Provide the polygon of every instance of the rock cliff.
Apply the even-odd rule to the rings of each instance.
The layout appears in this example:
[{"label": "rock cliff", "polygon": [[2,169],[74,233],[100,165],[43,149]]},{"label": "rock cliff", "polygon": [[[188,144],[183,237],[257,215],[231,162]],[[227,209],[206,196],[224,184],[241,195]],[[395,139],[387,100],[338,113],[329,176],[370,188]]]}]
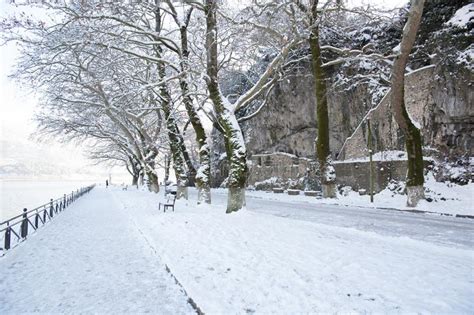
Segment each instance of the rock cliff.
[{"label": "rock cliff", "polygon": [[[412,117],[421,127],[425,148],[439,156],[473,155],[474,118],[473,91],[473,61],[474,51],[472,21],[460,26],[450,25],[448,20],[466,1],[454,1],[451,6],[444,4],[427,8],[425,19],[437,20],[420,31],[419,45],[414,56],[424,56],[415,58],[410,66],[418,70],[407,75],[406,88],[406,103]],[[330,145],[333,158],[343,159],[367,156],[366,116],[371,109],[376,108],[371,115],[374,145],[377,151],[390,150],[404,150],[404,140],[390,112],[387,81],[391,68],[368,60],[361,60],[327,70],[330,78],[328,84],[330,88],[328,94],[330,129]],[[298,157],[315,158],[314,142],[317,136],[316,111],[316,104],[313,79],[309,63],[301,62],[298,70],[290,74],[278,83],[270,95],[268,104],[257,116],[243,125],[249,155],[282,152],[293,154]],[[218,185],[226,177],[225,159],[222,159],[223,146],[219,142],[220,135],[214,138],[214,147],[215,155],[213,164],[219,171],[213,185]],[[436,13],[440,10],[446,13],[441,21]],[[363,75],[354,78],[354,73]]]}]

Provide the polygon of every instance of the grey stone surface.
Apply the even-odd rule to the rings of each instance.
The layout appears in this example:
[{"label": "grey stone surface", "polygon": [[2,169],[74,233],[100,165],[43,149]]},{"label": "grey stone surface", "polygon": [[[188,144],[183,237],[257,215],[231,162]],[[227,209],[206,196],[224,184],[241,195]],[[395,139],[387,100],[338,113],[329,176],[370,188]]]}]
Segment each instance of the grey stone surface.
[{"label": "grey stone surface", "polygon": [[[461,153],[473,154],[474,117],[473,92],[472,85],[464,80],[450,80],[445,75],[441,75],[440,69],[433,66],[412,72],[406,76],[406,84],[405,102],[409,113],[413,120],[419,124],[425,145],[433,148],[444,155],[449,155]],[[403,137],[390,111],[390,92],[369,115],[373,135],[374,151],[395,150],[404,150],[404,144]],[[368,155],[367,144],[367,121],[364,121],[355,131],[346,142],[339,154],[339,159],[347,159],[364,157]],[[472,79],[472,74],[464,73]]]},{"label": "grey stone surface", "polygon": [[[314,142],[317,136],[316,111],[313,82],[309,65],[304,63],[297,73],[281,81],[271,93],[269,102],[256,117],[244,123],[242,128],[244,132],[248,153],[252,163],[257,163],[257,168],[251,163],[250,186],[264,178],[280,177],[286,182],[290,179],[294,181],[305,177],[308,168],[312,170],[306,162],[301,165],[294,165],[291,159],[279,158],[275,160],[276,167],[269,168],[263,159],[260,163],[253,157],[263,158],[270,153],[285,152],[296,156],[314,159],[315,155]],[[474,119],[474,88],[472,90],[473,72],[460,66],[454,69],[439,65],[424,68],[410,73],[406,78],[406,92],[405,99],[408,110],[412,118],[419,123],[425,148],[430,148],[431,152],[441,157],[450,156],[473,155]],[[328,94],[330,129],[330,147],[334,159],[345,159],[367,157],[367,124],[364,119],[371,108],[375,108],[370,116],[373,135],[374,151],[405,150],[403,137],[390,111],[389,93],[377,104],[372,104],[372,96],[368,84],[358,84],[353,89],[342,90],[331,87]],[[227,161],[220,156],[225,151],[221,140],[222,136],[214,131],[213,186],[219,186],[227,175]],[[293,183],[294,188],[304,189],[306,183]],[[319,189],[317,182],[311,189]],[[337,177],[345,174],[337,171]]]},{"label": "grey stone surface", "polygon": [[[305,190],[305,183],[311,178],[317,177],[317,162],[307,158],[301,158],[285,153],[274,153],[274,154],[252,155],[251,160],[250,174],[247,185],[254,186],[259,190],[266,190],[270,191],[276,188],[281,188]],[[337,175],[336,179],[337,185],[344,186],[350,186],[353,190],[357,191],[361,189],[369,190],[370,186],[369,172],[370,164],[368,161],[353,162],[346,162],[336,161],[334,165]],[[374,161],[374,192],[379,192],[385,188],[391,181],[401,181],[405,180],[407,169],[407,160],[396,160],[394,161]],[[426,159],[425,164],[425,169],[432,162]]]}]

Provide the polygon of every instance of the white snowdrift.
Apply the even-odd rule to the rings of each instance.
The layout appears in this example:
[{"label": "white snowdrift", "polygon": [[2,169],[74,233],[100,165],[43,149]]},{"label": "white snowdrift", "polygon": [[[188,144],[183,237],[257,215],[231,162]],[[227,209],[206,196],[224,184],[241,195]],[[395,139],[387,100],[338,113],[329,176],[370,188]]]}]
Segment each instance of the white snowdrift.
[{"label": "white snowdrift", "polygon": [[260,191],[252,191],[248,193],[249,195],[271,200],[292,201],[303,201],[316,204],[329,204],[351,206],[377,208],[387,208],[405,210],[419,210],[437,213],[455,215],[474,215],[474,205],[473,201],[474,191],[474,182],[463,186],[451,183],[437,182],[430,173],[425,179],[425,186],[428,190],[426,196],[434,200],[430,202],[424,200],[419,203],[415,209],[406,206],[406,195],[396,193],[387,188],[379,193],[374,195],[374,203],[370,203],[369,195],[360,196],[358,192],[349,190],[347,195],[338,194],[337,199],[318,199],[301,195],[297,196],[291,196],[284,194],[272,194]]}]

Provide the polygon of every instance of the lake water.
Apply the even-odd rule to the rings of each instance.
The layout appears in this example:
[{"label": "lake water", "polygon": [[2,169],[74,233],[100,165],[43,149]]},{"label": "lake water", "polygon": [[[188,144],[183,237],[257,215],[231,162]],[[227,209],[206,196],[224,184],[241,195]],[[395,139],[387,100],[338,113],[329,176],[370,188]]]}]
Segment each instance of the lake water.
[{"label": "lake water", "polygon": [[0,180],[0,222],[12,217],[21,213],[23,208],[32,209],[48,202],[51,198],[56,199],[66,194],[68,194],[82,187],[90,185],[94,183],[93,181],[60,181],[16,180]]}]

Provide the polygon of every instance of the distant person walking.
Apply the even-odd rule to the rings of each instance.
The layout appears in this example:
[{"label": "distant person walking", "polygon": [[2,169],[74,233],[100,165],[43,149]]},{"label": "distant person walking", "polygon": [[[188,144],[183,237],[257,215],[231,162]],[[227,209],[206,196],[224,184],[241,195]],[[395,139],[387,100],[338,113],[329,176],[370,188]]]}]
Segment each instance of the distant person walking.
[{"label": "distant person walking", "polygon": [[108,180],[106,180],[106,188],[108,188],[109,182],[108,184]]}]

